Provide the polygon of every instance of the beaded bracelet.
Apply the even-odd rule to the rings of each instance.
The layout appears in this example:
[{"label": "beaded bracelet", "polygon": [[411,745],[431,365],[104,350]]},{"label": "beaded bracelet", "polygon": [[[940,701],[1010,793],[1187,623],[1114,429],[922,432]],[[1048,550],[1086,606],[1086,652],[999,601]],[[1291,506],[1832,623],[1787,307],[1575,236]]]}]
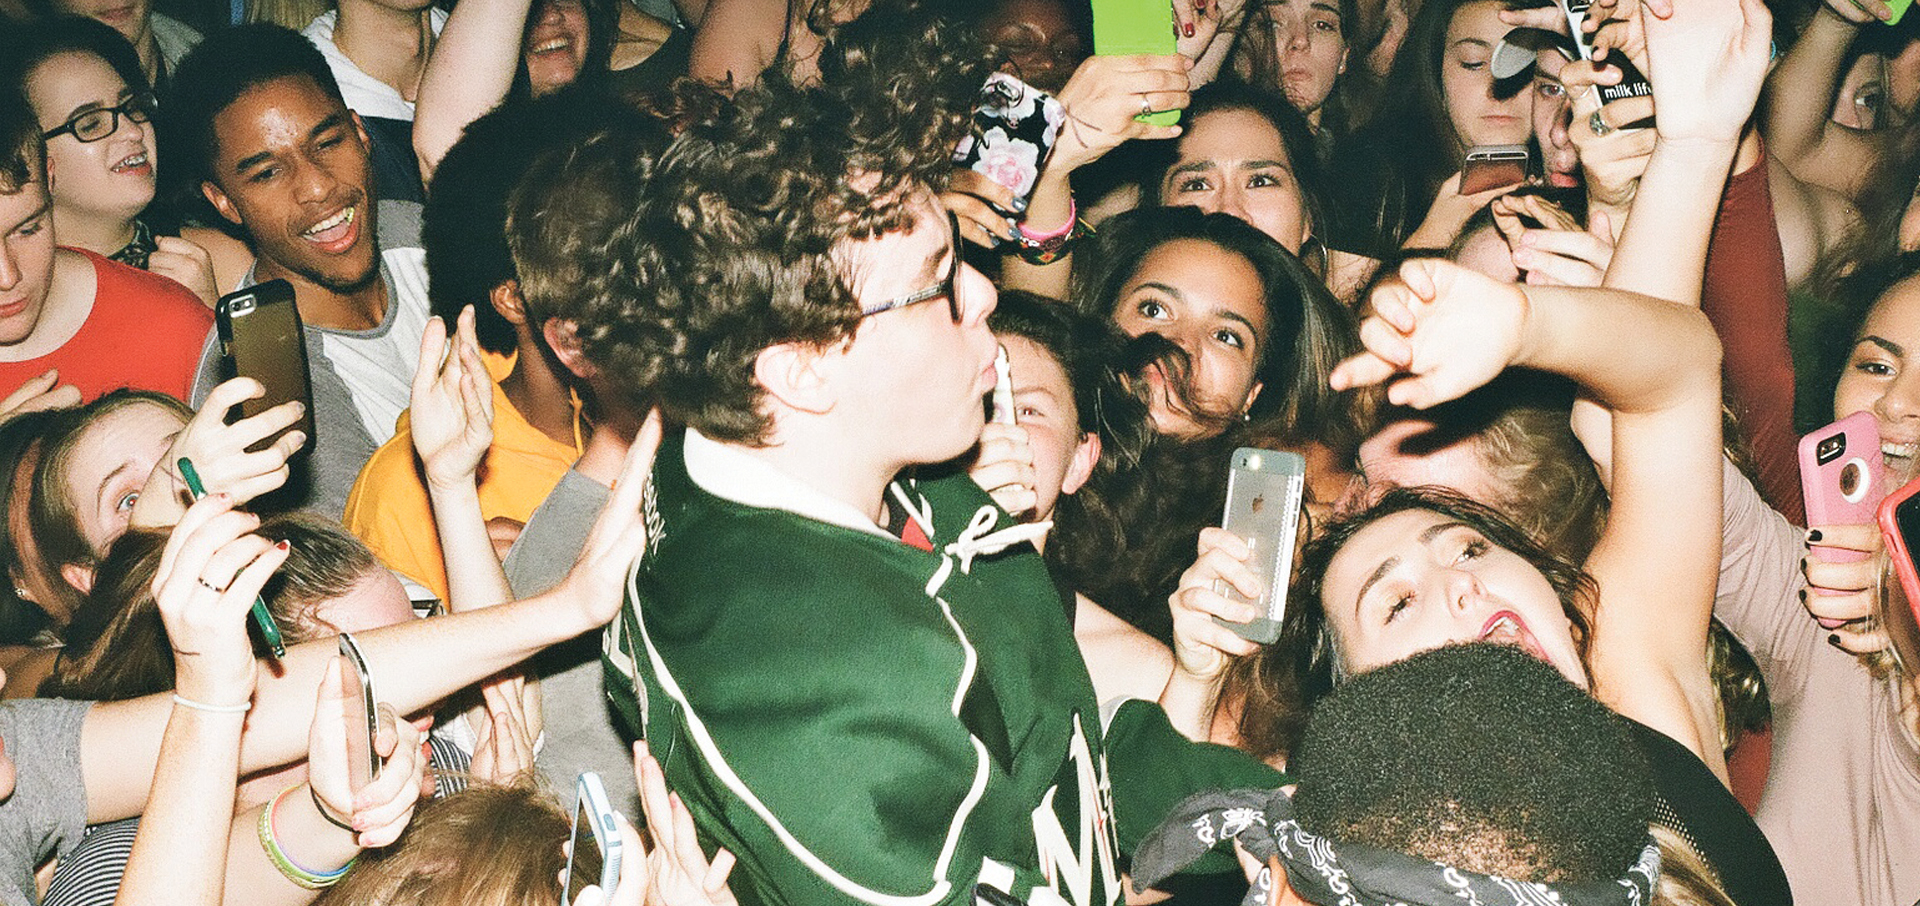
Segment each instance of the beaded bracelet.
[{"label": "beaded bracelet", "polygon": [[296,784],[287,788],[277,795],[262,812],[258,825],[258,836],[264,851],[277,870],[292,883],[306,890],[321,890],[332,886],[345,876],[357,860],[357,856],[338,869],[328,872],[315,872],[297,865],[282,849],[273,831],[273,817],[282,800],[300,785]]}]

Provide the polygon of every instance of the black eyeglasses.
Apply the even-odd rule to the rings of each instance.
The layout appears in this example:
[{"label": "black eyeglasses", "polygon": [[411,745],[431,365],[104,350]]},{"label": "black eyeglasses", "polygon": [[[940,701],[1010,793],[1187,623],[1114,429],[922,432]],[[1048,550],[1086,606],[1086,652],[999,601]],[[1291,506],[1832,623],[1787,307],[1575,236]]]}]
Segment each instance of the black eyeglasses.
[{"label": "black eyeglasses", "polygon": [[60,126],[42,133],[42,140],[49,140],[64,133],[71,133],[79,142],[90,143],[105,139],[114,133],[119,128],[119,118],[123,115],[133,122],[142,124],[150,122],[156,112],[157,104],[152,93],[140,93],[115,106],[96,109],[77,114]]},{"label": "black eyeglasses", "polygon": [[861,314],[862,318],[909,306],[945,296],[953,323],[958,324],[963,320],[957,298],[957,281],[961,264],[962,252],[961,238],[956,215],[950,210],[947,214],[952,237],[952,259],[946,275],[939,283],[908,295],[862,309]]}]

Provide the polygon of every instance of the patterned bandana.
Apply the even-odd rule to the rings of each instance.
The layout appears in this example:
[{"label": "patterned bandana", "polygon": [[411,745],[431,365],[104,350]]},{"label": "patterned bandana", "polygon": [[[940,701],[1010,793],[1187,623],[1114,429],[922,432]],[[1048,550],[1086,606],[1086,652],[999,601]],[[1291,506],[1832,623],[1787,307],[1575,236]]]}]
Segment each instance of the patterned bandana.
[{"label": "patterned bandana", "polygon": [[[1226,840],[1235,840],[1262,864],[1276,855],[1285,869],[1290,888],[1308,902],[1330,906],[1647,906],[1660,870],[1660,855],[1651,839],[1634,863],[1619,880],[1548,885],[1476,873],[1393,851],[1327,839],[1305,831],[1294,817],[1290,797],[1281,791],[1235,790],[1201,792],[1184,800],[1138,848],[1132,868],[1137,889],[1149,889]],[[1263,868],[1242,906],[1266,906],[1273,886],[1268,868]]]},{"label": "patterned bandana", "polygon": [[157,250],[157,244],[149,227],[143,222],[137,219],[133,221],[134,235],[127,245],[108,257],[114,261],[144,270],[148,267],[150,255]]}]

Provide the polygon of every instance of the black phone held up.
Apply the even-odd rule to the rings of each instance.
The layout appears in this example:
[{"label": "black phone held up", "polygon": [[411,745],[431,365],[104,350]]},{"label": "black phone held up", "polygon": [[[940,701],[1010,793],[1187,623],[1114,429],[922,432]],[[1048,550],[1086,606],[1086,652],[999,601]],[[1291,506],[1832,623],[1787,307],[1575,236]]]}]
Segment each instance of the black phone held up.
[{"label": "black phone held up", "polygon": [[[291,285],[285,280],[271,280],[222,296],[216,307],[216,326],[223,353],[235,376],[255,378],[266,390],[262,397],[241,402],[241,417],[250,417],[294,399],[304,403],[305,411],[288,430],[301,430],[310,441],[315,435],[309,366],[301,321]],[[277,439],[278,435],[259,441],[250,451],[263,449]]]}]

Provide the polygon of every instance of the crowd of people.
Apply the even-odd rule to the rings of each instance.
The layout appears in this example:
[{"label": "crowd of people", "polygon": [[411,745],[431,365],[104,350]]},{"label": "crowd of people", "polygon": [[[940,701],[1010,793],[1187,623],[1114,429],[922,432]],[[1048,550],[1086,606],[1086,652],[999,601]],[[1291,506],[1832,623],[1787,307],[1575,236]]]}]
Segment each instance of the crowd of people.
[{"label": "crowd of people", "polygon": [[[1884,0],[275,0],[0,1],[0,720],[0,904],[986,904],[1635,904],[1920,906],[1920,610],[1898,525],[1825,520],[1834,493],[1862,513],[1920,476],[1920,133],[1920,29]],[[1303,466],[1295,535],[1230,532],[1222,512],[1293,502],[1231,498],[1249,453]],[[1857,445],[1838,489],[1800,438],[1833,422]],[[1159,52],[1109,53],[1121,33],[1152,36]]]}]

